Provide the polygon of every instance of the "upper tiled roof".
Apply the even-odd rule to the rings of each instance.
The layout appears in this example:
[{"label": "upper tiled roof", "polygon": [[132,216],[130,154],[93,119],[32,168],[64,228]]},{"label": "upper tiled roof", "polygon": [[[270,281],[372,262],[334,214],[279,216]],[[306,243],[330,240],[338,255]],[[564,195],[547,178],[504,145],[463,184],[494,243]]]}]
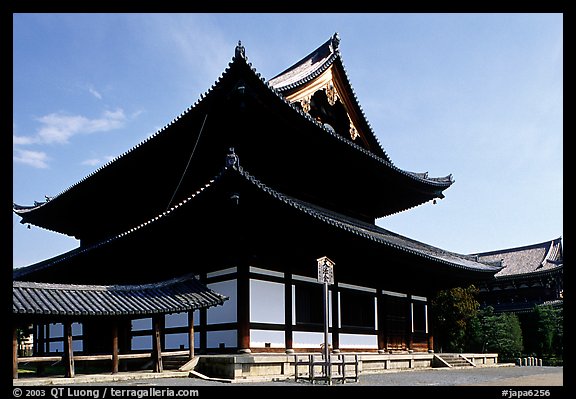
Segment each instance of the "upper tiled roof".
[{"label": "upper tiled roof", "polygon": [[109,286],[61,284],[13,281],[13,314],[55,315],[70,316],[89,315],[95,316],[104,315],[112,316],[127,315],[143,315],[175,313],[199,309],[223,304],[228,298],[209,289],[191,275],[182,277],[158,283],[142,285],[113,285]]},{"label": "upper tiled roof", "polygon": [[[451,175],[433,179],[425,173],[415,173],[398,168],[390,160],[384,152],[379,154],[365,148],[327,128],[286,99],[280,90],[276,89],[257,72],[239,46],[233,59],[220,78],[190,107],[172,121],[145,140],[55,196],[29,206],[13,204],[14,212],[22,218],[21,223],[35,225],[46,229],[75,237],[86,242],[96,242],[113,233],[124,231],[136,222],[151,217],[167,207],[166,200],[174,193],[175,179],[182,174],[182,165],[174,160],[189,159],[191,149],[202,133],[207,114],[215,102],[222,100],[222,93],[237,83],[238,79],[248,83],[273,107],[277,108],[298,123],[305,121],[306,128],[319,130],[321,139],[331,146],[337,141],[338,150],[344,152],[369,171],[369,178],[383,178],[378,184],[401,181],[395,189],[396,201],[390,201],[374,189],[375,195],[369,194],[371,201],[360,201],[358,206],[367,206],[361,211],[366,215],[377,218],[400,212],[435,198],[443,198],[443,191],[450,187],[454,181]],[[342,68],[339,50],[333,51],[334,36],[324,46],[331,48],[331,56],[321,55],[308,66],[318,71],[333,62]],[[196,165],[196,173],[189,173],[185,179],[197,179],[196,184],[218,170]],[[147,200],[130,207],[117,207],[118,202],[131,202],[134,197],[146,195]],[[208,132],[204,132],[200,145],[224,142],[224,138],[214,135],[210,142]],[[115,186],[114,192],[96,196],[92,194],[102,187],[108,187],[111,180]],[[145,160],[165,156],[170,153],[170,162],[148,162]],[[211,117],[205,130],[210,130],[215,118]],[[234,130],[213,128],[219,134]],[[201,157],[200,150],[195,152],[195,163]],[[288,140],[290,136],[283,135],[277,139]],[[306,75],[310,78],[310,69],[299,66],[307,70]],[[221,121],[227,119],[217,115]],[[354,93],[348,85],[348,92]]]},{"label": "upper tiled roof", "polygon": [[317,49],[295,64],[269,80],[269,84],[274,88],[278,90],[283,91],[296,87],[307,82],[326,70],[337,57],[337,45],[338,41],[336,41],[337,36],[335,35]]},{"label": "upper tiled roof", "polygon": [[474,254],[480,262],[487,262],[502,261],[504,268],[494,276],[496,277],[506,277],[516,275],[549,271],[556,269],[563,266],[563,259],[561,237],[553,240],[527,246]]}]

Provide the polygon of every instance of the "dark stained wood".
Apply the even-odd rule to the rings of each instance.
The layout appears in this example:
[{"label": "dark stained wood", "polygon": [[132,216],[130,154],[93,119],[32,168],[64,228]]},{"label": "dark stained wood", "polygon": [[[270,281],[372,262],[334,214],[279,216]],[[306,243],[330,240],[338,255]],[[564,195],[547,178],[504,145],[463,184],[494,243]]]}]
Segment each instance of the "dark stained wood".
[{"label": "dark stained wood", "polygon": [[189,311],[188,314],[188,337],[189,351],[189,355],[190,359],[194,358],[195,354],[195,347],[194,326],[194,311]]},{"label": "dark stained wood", "polygon": [[413,327],[413,318],[412,299],[412,295],[408,294],[406,301],[406,346],[408,350],[413,349],[413,334],[414,336],[412,325]]},{"label": "dark stained wood", "polygon": [[65,376],[69,378],[75,378],[75,369],[74,362],[73,349],[72,342],[73,344],[72,329],[72,322],[67,320],[64,324],[64,358],[65,372]]},{"label": "dark stained wood", "polygon": [[293,318],[292,307],[293,298],[292,291],[292,274],[289,272],[284,272],[284,289],[285,319],[284,317],[285,325],[285,350],[293,350],[293,329],[292,322]]},{"label": "dark stained wood", "polygon": [[339,344],[339,311],[338,313],[339,307],[339,301],[337,285],[338,279],[339,278],[335,277],[335,284],[331,287],[332,289],[331,293],[332,299],[332,305],[331,309],[332,317],[332,349],[340,349]]},{"label": "dark stained wood", "polygon": [[118,324],[114,323],[112,327],[112,373],[114,374],[118,373],[119,369],[119,343]]},{"label": "dark stained wood", "polygon": [[378,350],[386,350],[386,323],[385,300],[385,296],[381,294],[381,290],[378,290],[377,297],[377,332]]},{"label": "dark stained wood", "polygon": [[238,349],[241,351],[245,351],[250,350],[250,295],[249,272],[249,268],[245,264],[238,267],[237,294],[237,311],[238,333]]},{"label": "dark stained wood", "polygon": [[17,329],[15,325],[13,328],[13,351],[12,355],[13,359],[13,374],[12,378],[17,380],[18,376],[18,344]]},{"label": "dark stained wood", "polygon": [[163,316],[153,316],[153,351],[152,356],[154,360],[154,372],[160,373],[163,371],[162,356],[161,352],[162,350],[162,337],[161,325],[162,327],[161,319],[163,319]]}]

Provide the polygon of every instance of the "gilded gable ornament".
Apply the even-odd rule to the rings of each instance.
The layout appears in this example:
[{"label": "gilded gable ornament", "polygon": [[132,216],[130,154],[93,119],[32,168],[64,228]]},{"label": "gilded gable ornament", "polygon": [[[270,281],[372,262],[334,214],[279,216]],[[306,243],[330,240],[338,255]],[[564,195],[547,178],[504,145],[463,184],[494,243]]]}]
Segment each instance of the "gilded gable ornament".
[{"label": "gilded gable ornament", "polygon": [[349,133],[351,137],[352,140],[354,140],[359,137],[359,134],[352,121],[349,115],[348,115],[350,130],[349,128]]},{"label": "gilded gable ornament", "polygon": [[300,100],[300,103],[304,112],[309,113],[311,106],[311,96],[308,96]]},{"label": "gilded gable ornament", "polygon": [[332,81],[330,81],[325,88],[325,92],[329,103],[333,107],[338,99],[338,94],[336,89]]}]

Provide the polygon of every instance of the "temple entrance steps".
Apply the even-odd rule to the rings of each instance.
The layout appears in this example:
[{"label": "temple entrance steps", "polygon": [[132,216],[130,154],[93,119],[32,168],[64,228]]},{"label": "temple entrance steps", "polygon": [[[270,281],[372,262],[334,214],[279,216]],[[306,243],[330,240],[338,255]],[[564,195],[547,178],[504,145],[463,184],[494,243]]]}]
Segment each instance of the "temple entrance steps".
[{"label": "temple entrance steps", "polygon": [[446,367],[450,368],[457,367],[476,367],[476,364],[463,355],[455,353],[441,353],[439,354],[435,354],[434,357],[433,364],[432,362],[433,367]]},{"label": "temple entrance steps", "polygon": [[183,366],[190,361],[190,359],[189,355],[183,355],[181,356],[176,356],[164,357],[163,360],[163,368],[166,370],[178,370]]}]

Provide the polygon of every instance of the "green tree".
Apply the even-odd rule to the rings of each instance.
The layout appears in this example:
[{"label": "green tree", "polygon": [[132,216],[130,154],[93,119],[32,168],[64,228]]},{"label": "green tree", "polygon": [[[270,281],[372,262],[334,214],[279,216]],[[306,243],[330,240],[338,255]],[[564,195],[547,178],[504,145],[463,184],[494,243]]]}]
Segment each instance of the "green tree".
[{"label": "green tree", "polygon": [[507,313],[495,314],[493,307],[489,306],[479,310],[476,316],[469,323],[468,345],[469,350],[475,352],[497,352],[502,359],[511,360],[521,355],[523,348],[522,330],[519,319],[516,314]]},{"label": "green tree", "polygon": [[555,354],[562,355],[563,345],[563,313],[561,309],[554,309],[553,307],[546,305],[540,305],[534,307],[535,325],[536,328],[535,333],[537,340],[537,355],[540,357],[548,357]]},{"label": "green tree", "polygon": [[479,303],[476,299],[478,290],[473,284],[466,288],[457,287],[446,290],[439,291],[435,297],[431,300],[431,311],[435,329],[435,350],[442,352],[463,352],[465,348],[468,326],[471,320],[475,317],[479,307]]}]

